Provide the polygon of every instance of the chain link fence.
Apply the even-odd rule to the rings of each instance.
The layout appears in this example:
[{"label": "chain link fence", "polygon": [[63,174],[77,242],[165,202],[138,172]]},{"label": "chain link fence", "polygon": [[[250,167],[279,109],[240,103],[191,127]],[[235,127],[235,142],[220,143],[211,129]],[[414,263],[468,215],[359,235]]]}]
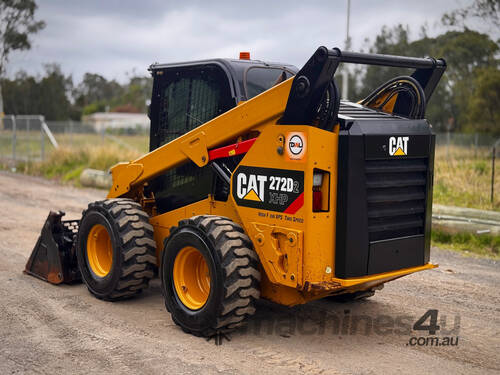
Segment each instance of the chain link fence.
[{"label": "chain link fence", "polygon": [[[117,145],[121,148],[136,151],[139,155],[149,151],[149,129],[139,127],[133,128],[128,127],[109,129],[97,131],[93,124],[71,121],[45,121],[43,116],[17,116],[7,115],[0,122],[0,160],[2,164],[15,168],[18,162],[44,161],[55,148],[64,148],[79,149],[85,147],[91,148],[96,146]],[[495,188],[495,165],[500,149],[500,140],[487,134],[440,133],[436,135],[436,160],[442,161],[451,160],[481,160],[478,166],[487,165],[487,173],[491,173],[491,202],[494,202]]]},{"label": "chain link fence", "polygon": [[34,115],[13,116],[9,115],[3,117],[0,123],[0,157],[3,161],[8,160],[15,164],[18,161],[37,161],[44,160],[49,147],[56,148],[58,147],[57,141],[51,132],[42,116]]},{"label": "chain link fence", "polygon": [[[496,164],[496,160],[500,151],[500,138],[487,134],[474,133],[470,134],[458,133],[438,133],[436,136],[436,149],[439,153],[438,157],[443,157],[449,161],[454,159],[458,159],[465,163],[472,160],[477,161],[476,168],[480,171],[488,169],[491,177],[489,185],[490,201],[493,205],[495,201],[495,194]],[[481,161],[485,163],[481,165]],[[491,167],[484,167],[488,165]]]},{"label": "chain link fence", "polygon": [[129,128],[103,129],[99,131],[91,124],[73,121],[45,121],[44,117],[39,115],[23,116],[6,115],[0,122],[0,160],[5,164],[15,167],[18,162],[31,162],[44,161],[51,151],[57,148],[75,148],[99,146],[105,146],[109,144],[113,144],[142,153],[148,152],[149,140],[149,129],[139,128]]},{"label": "chain link fence", "polygon": [[445,149],[447,153],[447,156],[452,156],[454,149],[468,149],[474,157],[478,157],[482,155],[491,154],[496,143],[500,139],[489,134],[473,133],[436,133],[436,147],[440,147]]}]

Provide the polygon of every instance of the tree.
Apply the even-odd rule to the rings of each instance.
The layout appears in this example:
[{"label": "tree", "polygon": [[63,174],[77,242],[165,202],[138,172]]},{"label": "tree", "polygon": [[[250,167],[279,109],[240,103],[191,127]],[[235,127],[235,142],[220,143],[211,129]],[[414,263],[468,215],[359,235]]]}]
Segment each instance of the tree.
[{"label": "tree", "polygon": [[490,67],[478,69],[477,73],[473,82],[473,91],[471,99],[468,103],[468,108],[469,124],[471,130],[491,133],[498,136],[500,133],[500,71],[498,67],[490,66]]},{"label": "tree", "polygon": [[[409,51],[409,29],[400,24],[395,27],[391,28],[383,26],[380,32],[375,38],[373,45],[369,48],[369,52],[372,53],[408,56],[412,54]],[[376,66],[367,66],[365,74],[362,80],[361,88],[358,94],[361,97],[365,97],[382,84],[388,80],[398,75],[406,75],[411,71],[407,69]]]},{"label": "tree", "polygon": [[[439,57],[444,57],[447,63],[447,70],[445,74],[446,78],[443,82],[446,88],[448,95],[448,104],[455,122],[455,130],[473,129],[467,124],[472,120],[467,112],[468,105],[473,98],[473,87],[476,75],[480,69],[496,65],[495,55],[499,52],[499,46],[490,39],[488,35],[467,29],[463,31],[450,31],[435,38],[433,42],[432,53]],[[434,102],[434,107],[442,104],[438,102]]]},{"label": "tree", "polygon": [[[2,78],[11,52],[17,50],[26,50],[31,48],[30,36],[44,28],[46,23],[35,20],[35,13],[37,6],[34,0],[2,0],[0,3],[0,79]],[[4,113],[1,85],[0,86],[0,119]]]},{"label": "tree", "polygon": [[65,76],[57,64],[47,64],[45,67],[45,72],[43,76],[39,77],[30,76],[24,72],[18,72],[13,80],[4,79],[3,84],[5,88],[5,108],[8,112],[16,115],[37,113],[45,116],[46,120],[66,120],[70,118],[79,119],[80,115],[78,112],[75,116],[73,107],[69,99],[70,94],[72,91],[72,80],[70,76]]},{"label": "tree", "polygon": [[152,88],[152,81],[151,77],[147,77],[132,75],[127,84],[121,85],[114,80],[109,81],[100,74],[86,73],[82,81],[75,90],[74,95],[75,99],[75,107],[79,109],[83,116],[89,114],[106,110],[107,108],[114,112],[123,112],[146,113],[146,100],[150,99]]},{"label": "tree", "polygon": [[16,115],[21,114],[30,114],[30,109],[35,110],[35,103],[38,92],[37,82],[35,77],[29,76],[24,70],[16,73],[14,80],[4,79],[2,85],[5,91],[4,103],[6,112]]},{"label": "tree", "polygon": [[449,26],[458,26],[466,29],[468,28],[466,24],[469,19],[479,19],[481,23],[491,24],[494,27],[500,27],[500,0],[474,0],[472,4],[463,8],[457,9],[443,15],[442,20],[443,24]]},{"label": "tree", "polygon": [[[410,42],[409,29],[399,25],[393,28],[384,27],[376,37],[370,51],[376,53],[423,57],[430,56],[446,59],[447,69],[427,106],[427,117],[437,130],[445,130],[450,118],[454,120],[454,130],[474,129],[470,124],[471,120],[467,110],[469,103],[473,97],[474,81],[479,70],[488,67],[494,67],[498,70],[498,62],[495,55],[499,52],[499,46],[488,35],[467,29],[460,31],[449,31],[432,38],[426,35],[425,28],[419,39]],[[399,74],[408,74],[412,70],[409,70],[370,66],[361,80],[360,98],[366,96],[374,89],[387,80]]]},{"label": "tree", "polygon": [[70,102],[68,97],[72,90],[73,86],[72,79],[70,76],[66,77],[58,64],[47,64],[44,66],[45,70],[45,74],[38,83],[40,96],[37,102],[39,107],[38,112],[44,115],[46,119],[51,121],[56,120],[66,120],[71,117],[72,105]]},{"label": "tree", "polygon": [[97,102],[109,102],[114,98],[121,95],[123,90],[120,84],[113,80],[109,81],[104,77],[98,74],[89,73],[85,73],[82,81],[75,90],[76,103],[83,108],[84,107]]},{"label": "tree", "polygon": [[124,87],[123,94],[119,97],[115,99],[113,111],[144,113],[147,113],[146,101],[151,98],[152,86],[152,81],[151,77],[132,76],[130,79],[129,83]]}]

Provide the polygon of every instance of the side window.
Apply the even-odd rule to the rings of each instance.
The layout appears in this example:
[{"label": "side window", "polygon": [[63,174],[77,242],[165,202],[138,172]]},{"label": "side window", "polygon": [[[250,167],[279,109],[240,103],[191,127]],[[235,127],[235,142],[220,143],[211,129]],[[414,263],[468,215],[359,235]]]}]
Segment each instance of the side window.
[{"label": "side window", "polygon": [[[232,96],[228,79],[223,69],[213,63],[191,67],[165,69],[156,82],[156,98],[152,104],[153,112],[151,132],[150,143],[150,151],[169,142],[227,111],[236,105],[235,100]],[[200,168],[190,161],[186,161],[183,165],[170,169],[152,180],[150,185],[155,197],[158,213],[163,213],[206,198],[211,191],[214,177],[212,169],[208,166]]]},{"label": "side window", "polygon": [[162,145],[185,133],[186,129],[186,115],[189,109],[189,90],[191,82],[191,79],[187,78],[181,78],[168,82],[162,93],[162,105],[160,108],[160,143],[158,146]]},{"label": "side window", "polygon": [[246,75],[245,85],[246,87],[247,99],[250,99],[259,94],[271,88],[276,84],[281,82],[295,75],[290,71],[278,68],[258,67],[252,67],[247,70]]},{"label": "side window", "polygon": [[159,92],[159,110],[157,128],[151,140],[151,150],[171,141],[191,130],[214,118],[233,107],[236,103],[232,97],[227,76],[221,68],[215,65],[205,65],[194,67],[169,69],[165,70],[164,77]]}]

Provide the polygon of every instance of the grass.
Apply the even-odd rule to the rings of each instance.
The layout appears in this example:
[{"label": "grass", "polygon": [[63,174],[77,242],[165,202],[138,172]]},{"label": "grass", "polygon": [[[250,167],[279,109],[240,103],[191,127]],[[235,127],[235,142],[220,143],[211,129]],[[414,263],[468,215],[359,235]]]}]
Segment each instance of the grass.
[{"label": "grass", "polygon": [[495,201],[491,203],[491,176],[492,172],[491,157],[491,149],[487,148],[480,148],[476,151],[472,148],[452,146],[448,148],[445,146],[436,148],[435,163],[434,194],[433,201],[439,204],[482,209],[500,211],[500,167],[499,169],[500,159],[497,163],[495,173],[495,185],[497,192]]},{"label": "grass", "polygon": [[92,168],[102,170],[107,170],[118,162],[132,160],[147,152],[149,145],[149,137],[144,135],[123,135],[77,134],[56,133],[55,137],[59,145],[58,149],[54,148],[46,137],[43,146],[45,153],[45,158],[41,162],[41,154],[42,146],[40,134],[36,132],[29,133],[22,131],[17,132],[16,152],[17,162],[13,166],[12,157],[12,132],[2,131],[0,135],[0,167],[7,169],[13,167],[19,172],[58,180],[79,186],[79,177],[84,168]]},{"label": "grass", "polygon": [[476,235],[468,233],[460,233],[452,234],[432,229],[432,246],[442,247],[458,251],[467,254],[472,254],[495,259],[500,259],[500,236],[494,236],[486,234]]},{"label": "grass", "polygon": [[[18,131],[17,136],[16,153],[24,161],[15,167],[22,172],[40,175],[50,178],[57,178],[63,181],[77,181],[78,173],[86,167],[106,170],[116,162],[129,160],[148,152],[149,140],[148,135],[123,135],[103,136],[99,134],[78,134],[56,133],[55,136],[61,148],[56,151],[46,138],[44,146],[46,159],[42,164],[36,161],[40,159],[41,147],[40,134],[36,132],[29,133]],[[491,182],[491,150],[487,148],[479,148],[475,150],[471,147],[453,146],[442,146],[436,148],[434,190],[434,203],[481,209],[500,211],[500,160],[498,161],[496,171],[495,186],[498,191],[494,202],[490,202]],[[3,130],[0,134],[0,157],[10,157],[12,153],[11,133]]]},{"label": "grass", "polygon": [[[119,145],[121,150],[133,150],[141,154],[148,152],[149,148],[149,137],[145,135],[111,135],[91,134],[87,133],[81,134],[56,133],[54,135],[60,147],[67,149],[79,150],[88,147],[97,147],[101,146],[106,147],[110,145]],[[36,132],[16,131],[16,157],[22,160],[39,160],[41,156],[42,145],[40,133]],[[13,153],[12,144],[12,131],[0,131],[0,157],[11,157]],[[43,146],[46,156],[54,152],[56,150],[45,136]],[[123,155],[120,150],[117,155]]]},{"label": "grass", "polygon": [[[436,147],[434,193],[434,202],[440,204],[500,211],[500,160],[498,160],[496,171],[495,186],[498,191],[494,203],[490,202],[491,184],[491,149],[459,146],[440,146]],[[135,157],[148,152],[149,140],[148,135],[123,135],[103,136],[99,134],[80,134],[56,133],[55,136],[62,149],[56,151],[46,138],[44,144],[45,154],[48,159],[44,163],[44,170],[48,170],[47,174],[41,174],[51,178],[59,178],[65,181],[77,180],[71,175],[67,176],[68,171],[57,162],[61,154],[66,161],[67,165],[71,164],[67,157],[75,158],[74,162],[81,166],[87,163],[87,167],[100,166],[104,169],[109,168],[111,161],[128,160],[133,153]],[[28,172],[39,169],[31,164],[28,169],[25,165],[40,159],[41,147],[40,134],[36,132],[27,133],[19,130],[17,134],[16,154],[25,161],[22,170]],[[12,153],[11,132],[3,131],[0,134],[0,157],[10,157]],[[99,159],[88,157],[94,151],[99,155]],[[55,162],[54,171],[50,166],[50,162]],[[69,157],[68,150],[74,150]],[[72,173],[76,174],[78,170],[74,169]]]},{"label": "grass", "polygon": [[[51,152],[46,160],[42,162],[30,160],[16,163],[16,170],[22,173],[39,176],[51,179],[57,179],[64,182],[72,183],[79,186],[79,177],[84,168],[90,168],[102,170],[107,170],[112,166],[119,162],[132,160],[140,156],[141,152],[125,149],[121,145],[112,144],[106,144],[108,145],[84,146],[78,148],[62,147]],[[4,169],[8,167],[4,162]]]},{"label": "grass", "polygon": [[[32,133],[29,135],[18,131],[17,155],[30,156],[23,161],[17,163],[16,167],[19,172],[54,179],[79,186],[79,175],[84,168],[106,170],[118,162],[132,160],[148,151],[148,135],[116,135],[109,137],[93,134],[55,134],[56,138],[61,147],[55,150],[49,142],[45,140],[45,150],[46,160],[42,162],[36,160],[40,155],[41,146],[39,134]],[[500,211],[500,169],[497,162],[496,178],[497,198],[493,204],[490,200],[491,178],[491,150],[487,148],[450,147],[442,146],[436,148],[434,190],[434,202],[440,204]],[[450,248],[459,251],[497,259],[500,259],[500,236],[464,234],[450,234],[439,231],[432,231],[432,242],[434,246]],[[2,161],[1,156],[9,156],[13,153],[10,135],[3,132],[0,136],[0,167],[7,168],[13,165]]]}]

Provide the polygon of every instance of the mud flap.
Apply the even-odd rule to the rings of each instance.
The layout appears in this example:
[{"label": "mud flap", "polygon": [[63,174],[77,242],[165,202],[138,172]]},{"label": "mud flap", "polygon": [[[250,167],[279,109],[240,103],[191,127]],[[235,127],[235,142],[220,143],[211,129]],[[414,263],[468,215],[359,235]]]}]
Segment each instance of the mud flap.
[{"label": "mud flap", "polygon": [[81,282],[81,276],[78,267],[74,244],[79,225],[79,221],[75,220],[62,221],[61,218],[66,214],[62,211],[55,212],[51,211],[48,216],[45,222],[40,235],[25,268],[24,272],[53,284]]}]

